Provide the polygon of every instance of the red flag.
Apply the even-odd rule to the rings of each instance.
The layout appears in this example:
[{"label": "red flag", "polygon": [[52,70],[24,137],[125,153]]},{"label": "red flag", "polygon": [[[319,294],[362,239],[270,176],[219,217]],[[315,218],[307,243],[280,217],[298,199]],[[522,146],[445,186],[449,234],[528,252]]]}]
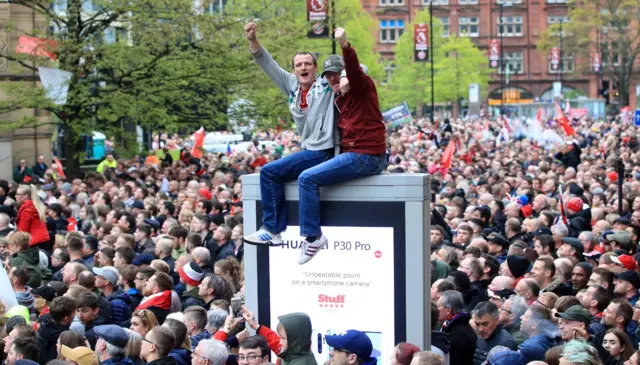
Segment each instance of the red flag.
[{"label": "red flag", "polygon": [[153,307],[157,307],[165,310],[169,310],[171,306],[171,300],[172,292],[168,290],[166,291],[159,292],[150,296],[145,300],[141,302],[141,304],[136,307],[136,310],[140,310],[147,309]]},{"label": "red flag", "polygon": [[449,143],[446,148],[442,157],[440,165],[442,166],[440,168],[444,178],[447,174],[450,168],[452,163],[452,159],[456,149],[456,145],[454,141],[450,139]]},{"label": "red flag", "polygon": [[556,119],[559,124],[563,129],[566,135],[569,136],[576,135],[575,131],[571,126],[569,122],[569,121],[560,107],[557,102],[555,103],[556,109]]},{"label": "red flag", "polygon": [[62,164],[58,158],[54,156],[53,159],[57,166],[57,177],[59,178],[66,179],[66,174],[65,176]]},{"label": "red flag", "polygon": [[16,53],[23,53],[50,58],[55,61],[56,57],[55,50],[57,45],[54,40],[33,37],[27,36],[19,36],[18,40],[18,44],[16,49]]},{"label": "red flag", "polygon": [[203,127],[202,127],[197,131],[193,135],[195,140],[194,145],[191,152],[191,155],[196,158],[201,158],[203,153],[203,148],[202,148],[204,141],[205,133]]},{"label": "red flag", "polygon": [[513,132],[511,127],[510,126],[508,119],[504,116],[503,115],[503,120],[504,126],[509,134],[512,134]]},{"label": "red flag", "polygon": [[542,108],[538,108],[536,115],[536,120],[539,122],[543,121],[542,120]]}]

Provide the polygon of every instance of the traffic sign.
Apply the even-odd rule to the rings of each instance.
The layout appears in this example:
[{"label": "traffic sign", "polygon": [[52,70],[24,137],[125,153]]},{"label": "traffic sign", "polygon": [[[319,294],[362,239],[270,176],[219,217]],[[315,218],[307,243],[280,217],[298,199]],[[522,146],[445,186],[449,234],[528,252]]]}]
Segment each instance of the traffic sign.
[{"label": "traffic sign", "polygon": [[636,110],[635,113],[635,126],[640,126],[640,110]]}]

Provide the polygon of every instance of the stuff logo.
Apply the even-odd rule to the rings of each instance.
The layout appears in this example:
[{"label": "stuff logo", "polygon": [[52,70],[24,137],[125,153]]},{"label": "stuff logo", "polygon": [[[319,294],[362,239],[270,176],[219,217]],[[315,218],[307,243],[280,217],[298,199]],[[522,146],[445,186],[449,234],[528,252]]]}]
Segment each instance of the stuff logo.
[{"label": "stuff logo", "polygon": [[318,297],[318,302],[320,307],[322,308],[339,309],[344,308],[346,301],[346,296],[344,295],[331,296],[323,294],[319,294]]}]

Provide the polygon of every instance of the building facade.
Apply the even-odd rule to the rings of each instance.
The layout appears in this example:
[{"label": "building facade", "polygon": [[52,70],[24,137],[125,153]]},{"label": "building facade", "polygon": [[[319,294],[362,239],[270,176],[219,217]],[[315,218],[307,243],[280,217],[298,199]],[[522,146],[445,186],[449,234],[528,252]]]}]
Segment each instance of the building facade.
[{"label": "building facade", "polygon": [[[483,104],[491,106],[499,105],[504,91],[504,104],[553,100],[553,84],[562,81],[562,93],[571,97],[584,96],[597,99],[603,81],[589,68],[590,60],[581,60],[568,53],[562,54],[562,67],[552,67],[549,53],[543,52],[536,47],[542,33],[551,25],[569,21],[568,16],[567,0],[508,0],[465,0],[433,0],[433,18],[438,18],[443,26],[445,36],[453,34],[470,37],[479,49],[486,51],[489,64],[488,51],[491,40],[502,40],[502,54],[509,73],[509,84],[504,84],[505,75],[500,74],[504,71],[499,67],[492,72],[487,94],[482,96]],[[429,7],[429,0],[361,0],[365,10],[373,16],[376,22],[377,49],[388,62],[388,73],[393,71],[394,45],[404,31],[413,32],[409,27],[412,18],[420,11]],[[631,97],[635,108],[635,91]]]}]

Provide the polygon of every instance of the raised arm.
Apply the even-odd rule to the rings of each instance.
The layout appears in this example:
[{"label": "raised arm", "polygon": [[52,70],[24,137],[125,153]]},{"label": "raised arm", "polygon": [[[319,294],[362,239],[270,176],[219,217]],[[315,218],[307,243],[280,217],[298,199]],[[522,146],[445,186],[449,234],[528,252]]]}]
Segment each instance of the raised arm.
[{"label": "raised arm", "polygon": [[262,47],[256,36],[257,26],[253,21],[245,25],[245,37],[248,38],[250,51],[252,55],[258,64],[271,80],[288,96],[290,96],[292,90],[297,89],[297,80],[295,76],[281,68],[265,48]]},{"label": "raised arm", "polygon": [[351,46],[346,37],[346,31],[342,28],[337,28],[335,32],[335,38],[339,43],[342,49],[345,65],[346,75],[352,90],[364,90],[367,86],[367,76],[360,65],[356,52]]}]

